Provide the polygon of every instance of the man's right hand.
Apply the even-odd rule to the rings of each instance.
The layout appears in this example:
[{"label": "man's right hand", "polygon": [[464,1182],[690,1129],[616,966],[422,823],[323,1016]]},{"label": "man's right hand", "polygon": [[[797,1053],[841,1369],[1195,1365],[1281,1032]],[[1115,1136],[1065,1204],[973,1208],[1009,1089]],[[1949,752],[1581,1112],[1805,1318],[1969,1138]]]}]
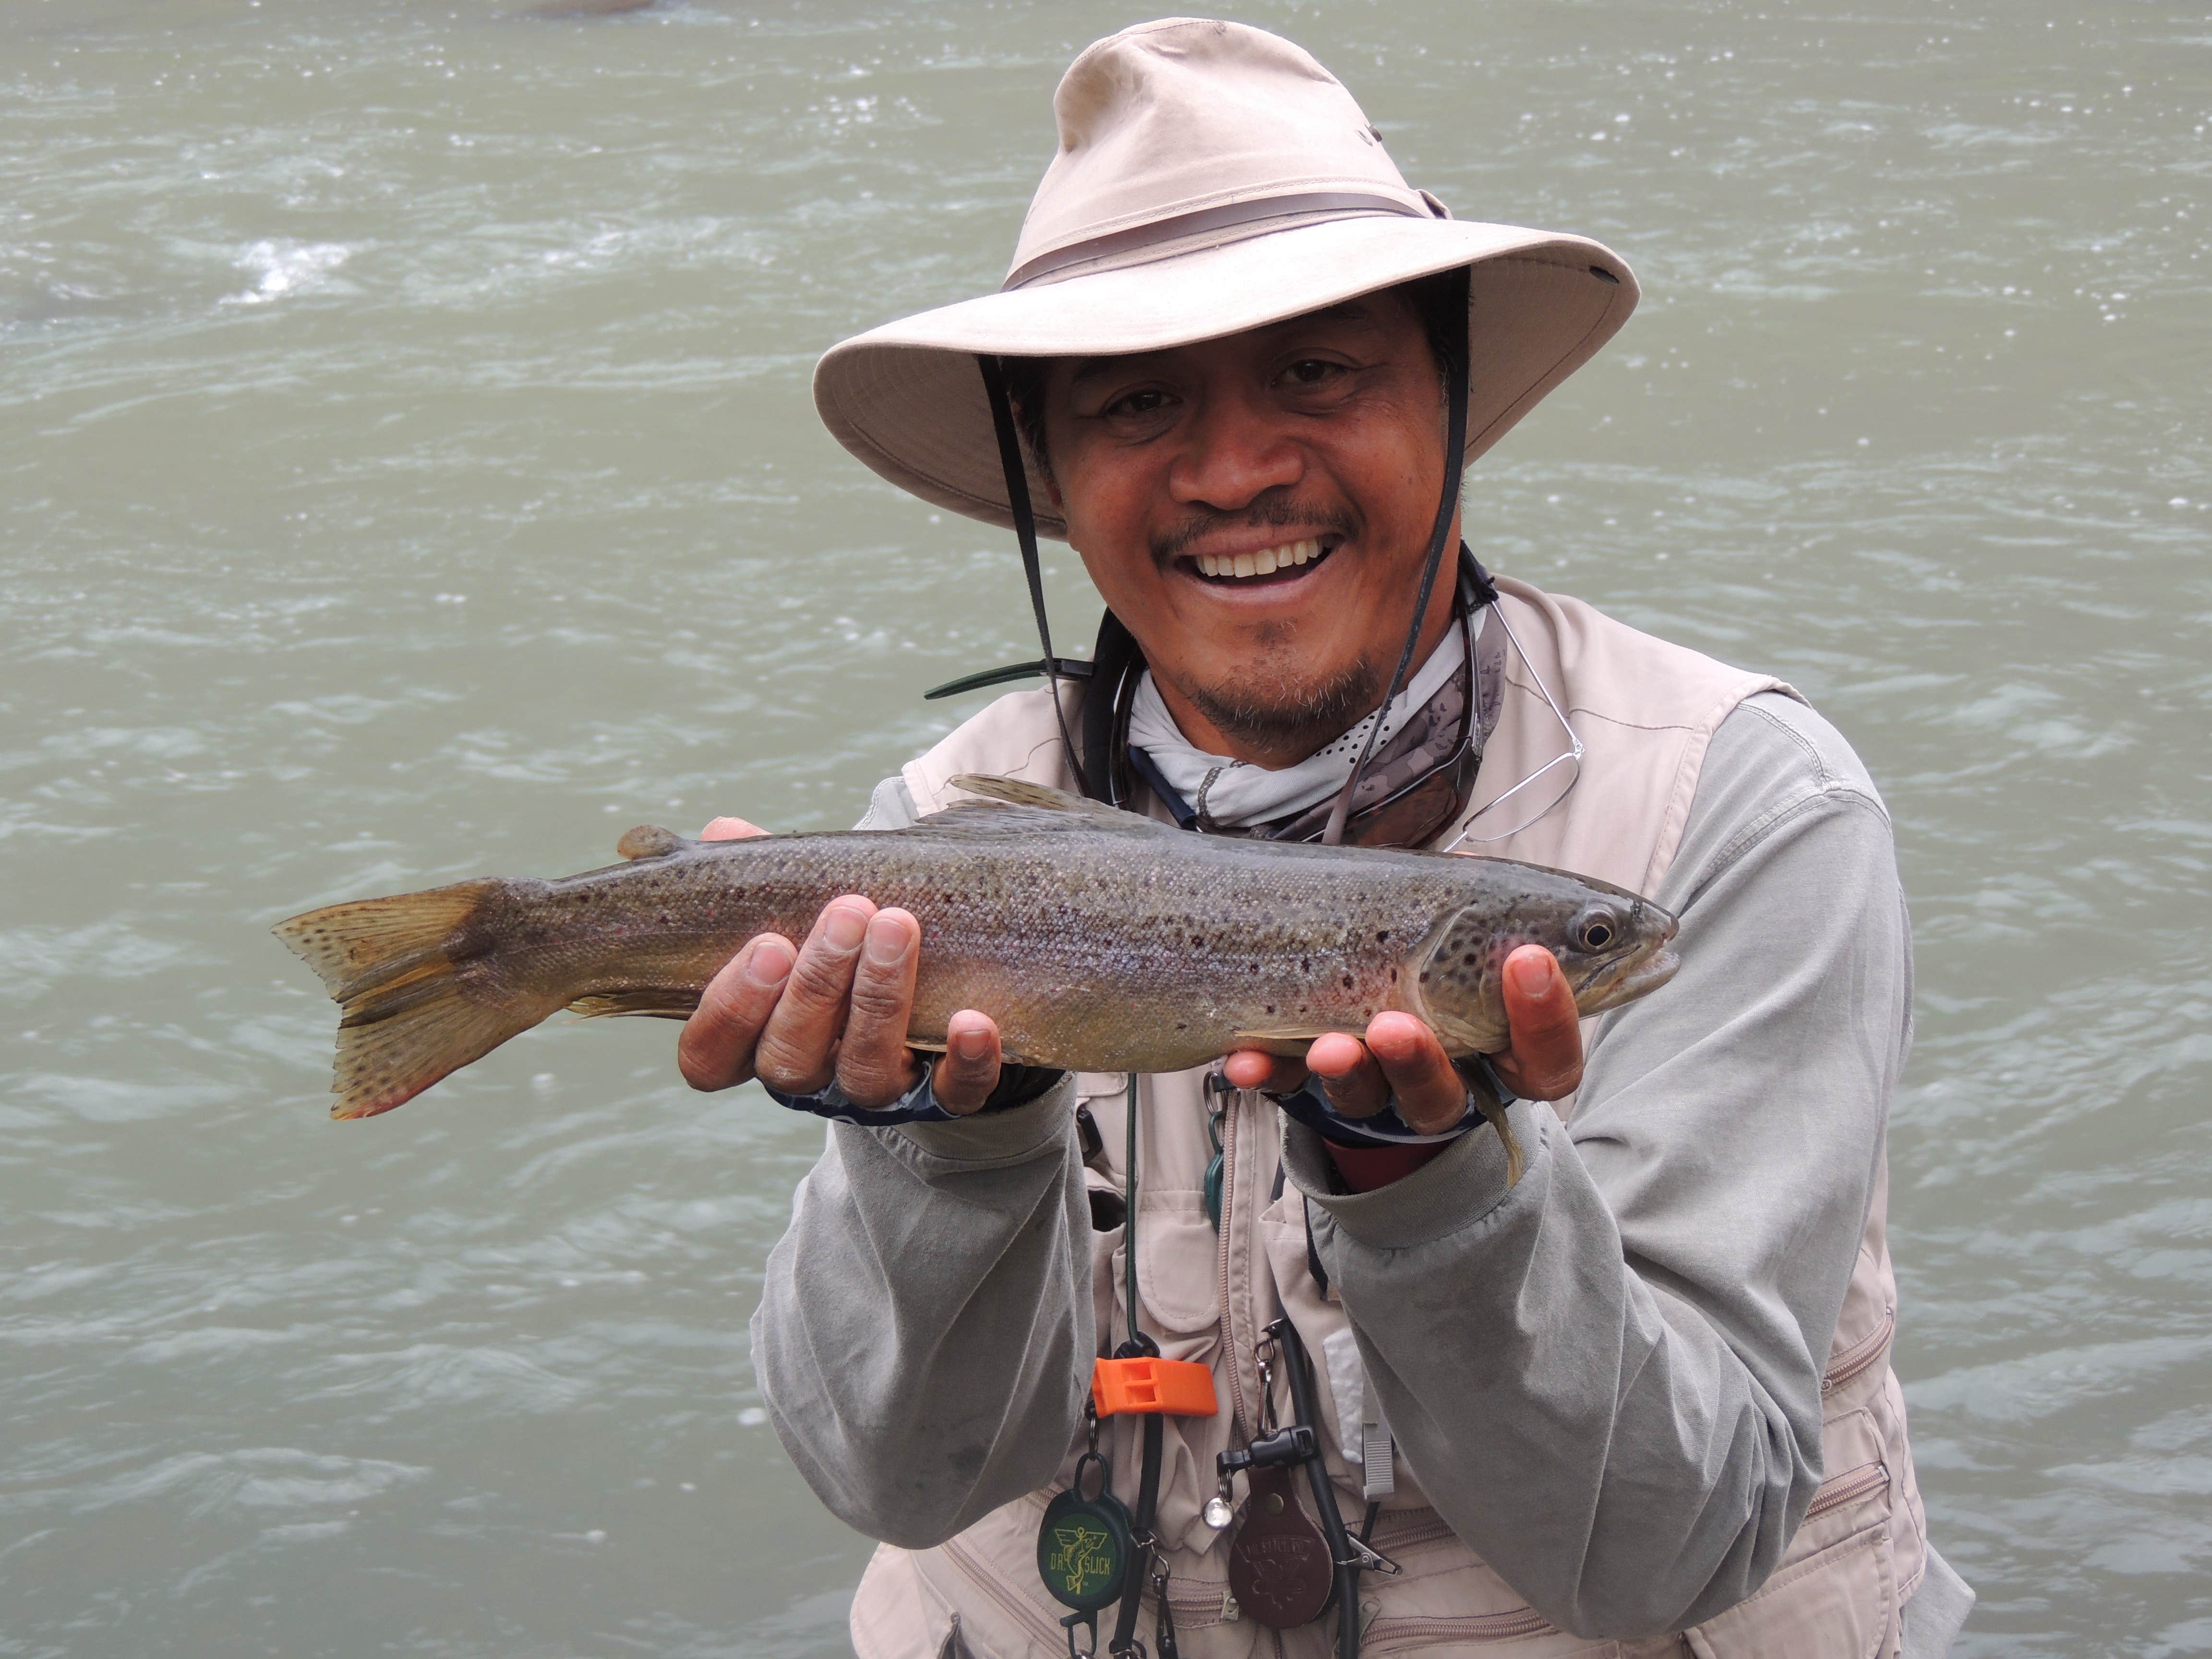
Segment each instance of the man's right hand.
[{"label": "man's right hand", "polygon": [[[722,1089],[757,1078],[787,1094],[814,1094],[835,1082],[854,1106],[877,1109],[898,1101],[920,1078],[920,1065],[906,1043],[918,969],[921,929],[915,917],[900,908],[879,909],[865,896],[847,894],[825,906],[802,945],[774,933],[756,936],[711,980],[678,1040],[678,1065],[687,1082],[703,1091]],[[936,1063],[932,1093],[946,1109],[960,1115],[978,1110],[997,1084],[1002,1059],[996,1024],[978,1011],[963,1010],[948,1022],[947,1052]],[[767,833],[742,819],[719,817],[703,831],[703,840],[735,839]]]}]

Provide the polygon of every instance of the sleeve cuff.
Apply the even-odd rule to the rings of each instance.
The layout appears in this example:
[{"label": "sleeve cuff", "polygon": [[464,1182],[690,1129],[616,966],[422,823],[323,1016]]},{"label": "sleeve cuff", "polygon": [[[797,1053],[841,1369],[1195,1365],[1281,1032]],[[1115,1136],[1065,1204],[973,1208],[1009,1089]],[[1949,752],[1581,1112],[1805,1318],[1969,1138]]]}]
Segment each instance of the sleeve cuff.
[{"label": "sleeve cuff", "polygon": [[888,1127],[886,1132],[933,1158],[969,1168],[1023,1161],[1073,1131],[1075,1079],[1073,1073],[1060,1073],[1048,1089],[1030,1101],[1003,1109],[933,1120],[917,1120]]},{"label": "sleeve cuff", "polygon": [[1534,1103],[1516,1101],[1508,1109],[1509,1119],[1528,1161],[1520,1185],[1508,1190],[1504,1144],[1495,1133],[1467,1133],[1425,1165],[1389,1185],[1364,1194],[1340,1191],[1321,1134],[1298,1120],[1285,1117],[1282,1152],[1287,1179],[1358,1243],[1379,1249],[1407,1249],[1431,1243],[1481,1221],[1501,1206],[1528,1195],[1541,1184],[1540,1168],[1552,1152],[1544,1109]]}]

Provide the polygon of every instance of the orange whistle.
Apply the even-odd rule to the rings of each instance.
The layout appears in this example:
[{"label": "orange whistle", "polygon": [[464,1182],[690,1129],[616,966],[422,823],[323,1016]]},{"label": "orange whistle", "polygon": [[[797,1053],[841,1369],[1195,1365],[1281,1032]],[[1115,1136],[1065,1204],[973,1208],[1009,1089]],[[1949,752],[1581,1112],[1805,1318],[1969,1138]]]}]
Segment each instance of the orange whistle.
[{"label": "orange whistle", "polygon": [[1122,1413],[1147,1413],[1206,1418],[1218,1413],[1218,1401],[1210,1368],[1198,1363],[1153,1358],[1095,1360],[1091,1393],[1100,1417]]}]

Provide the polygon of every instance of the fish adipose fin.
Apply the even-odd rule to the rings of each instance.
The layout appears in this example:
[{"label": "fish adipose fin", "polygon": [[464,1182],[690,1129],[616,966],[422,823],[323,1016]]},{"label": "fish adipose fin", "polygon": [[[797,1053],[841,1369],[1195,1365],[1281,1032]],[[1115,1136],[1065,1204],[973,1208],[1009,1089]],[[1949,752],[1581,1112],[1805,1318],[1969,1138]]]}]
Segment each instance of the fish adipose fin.
[{"label": "fish adipose fin", "polygon": [[461,929],[483,901],[503,884],[486,878],[420,893],[334,905],[287,920],[272,931],[314,969],[343,1011],[333,1077],[333,1117],[353,1120],[389,1111],[547,1017],[560,1002],[501,989],[464,988],[452,953]]},{"label": "fish adipose fin", "polygon": [[1036,783],[995,776],[964,773],[948,780],[952,787],[983,799],[958,801],[920,820],[925,825],[1006,834],[1030,834],[1056,830],[1115,831],[1136,835],[1178,834],[1171,826]]},{"label": "fish adipose fin", "polygon": [[567,1005],[569,1011],[585,1018],[609,1017],[642,1017],[688,1019],[699,1006],[701,993],[697,988],[640,987],[590,994],[575,999]]}]

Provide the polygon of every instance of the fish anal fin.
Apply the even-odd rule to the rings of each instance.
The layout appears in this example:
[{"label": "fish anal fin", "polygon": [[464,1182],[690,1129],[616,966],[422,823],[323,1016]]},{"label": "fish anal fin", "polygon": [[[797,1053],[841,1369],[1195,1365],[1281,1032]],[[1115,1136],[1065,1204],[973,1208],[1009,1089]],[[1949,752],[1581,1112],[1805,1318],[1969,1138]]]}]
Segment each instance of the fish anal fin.
[{"label": "fish anal fin", "polygon": [[569,1011],[584,1018],[614,1017],[641,1017],[687,1019],[698,1007],[701,993],[697,988],[632,987],[580,996],[566,1005]]},{"label": "fish anal fin", "polygon": [[642,823],[628,830],[616,844],[618,855],[629,860],[665,856],[680,850],[689,844],[687,839],[665,828]]}]

